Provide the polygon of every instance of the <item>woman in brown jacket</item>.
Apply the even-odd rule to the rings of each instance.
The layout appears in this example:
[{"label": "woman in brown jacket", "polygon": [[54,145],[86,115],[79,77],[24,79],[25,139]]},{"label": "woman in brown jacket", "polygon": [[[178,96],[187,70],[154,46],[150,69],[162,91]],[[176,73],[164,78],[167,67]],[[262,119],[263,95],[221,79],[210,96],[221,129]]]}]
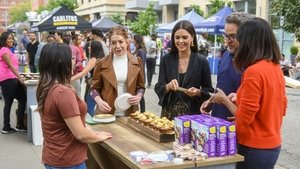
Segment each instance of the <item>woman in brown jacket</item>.
[{"label": "woman in brown jacket", "polygon": [[[109,38],[111,53],[102,59],[97,62],[95,68],[93,77],[92,90],[91,94],[98,106],[97,106],[95,114],[102,114],[106,113],[113,114],[117,116],[126,116],[135,111],[138,110],[138,105],[144,93],[144,74],[143,67],[142,63],[140,59],[131,55],[129,51],[129,43],[127,31],[122,27],[113,27],[109,33]],[[117,97],[124,93],[130,93],[132,96],[128,98],[128,103],[132,106],[125,111],[116,109],[114,103]]]}]

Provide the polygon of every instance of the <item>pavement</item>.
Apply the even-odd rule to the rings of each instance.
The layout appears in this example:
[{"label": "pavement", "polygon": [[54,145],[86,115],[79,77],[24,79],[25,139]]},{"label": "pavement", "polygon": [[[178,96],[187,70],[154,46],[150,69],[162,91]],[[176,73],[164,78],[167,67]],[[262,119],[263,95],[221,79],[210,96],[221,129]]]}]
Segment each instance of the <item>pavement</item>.
[{"label": "pavement", "polygon": [[[26,133],[16,132],[17,133],[5,134],[0,134],[0,169],[44,169],[44,166],[41,164],[42,146],[36,146],[32,143],[27,141],[27,137]],[[298,145],[300,142],[300,134],[298,133],[300,128],[300,117],[298,113],[300,113],[300,90],[298,89],[287,88],[288,104],[287,114],[284,119],[282,127],[282,132],[283,140],[281,153],[276,165],[275,169],[300,169],[300,146]],[[146,89],[145,96],[146,106],[146,110],[160,115],[161,108],[158,104],[158,98],[154,91],[154,86],[150,86],[152,87]],[[12,126],[15,126],[16,118],[15,113],[17,102],[14,102],[11,113],[11,122]],[[3,98],[0,101],[0,121],[1,121],[0,125],[2,128],[3,122],[3,107],[4,103]],[[157,83],[158,71],[158,67],[156,73],[153,78],[153,84]],[[216,75],[212,75],[213,87],[216,83]]]}]

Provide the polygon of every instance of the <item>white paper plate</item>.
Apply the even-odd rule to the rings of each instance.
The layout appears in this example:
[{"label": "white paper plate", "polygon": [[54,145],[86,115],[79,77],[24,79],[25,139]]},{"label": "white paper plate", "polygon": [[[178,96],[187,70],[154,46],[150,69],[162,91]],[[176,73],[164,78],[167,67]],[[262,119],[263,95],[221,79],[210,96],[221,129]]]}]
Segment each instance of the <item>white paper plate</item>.
[{"label": "white paper plate", "polygon": [[124,93],[122,94],[118,97],[116,99],[114,103],[116,109],[120,111],[124,111],[131,107],[132,106],[128,103],[128,99],[132,96],[130,93]]},{"label": "white paper plate", "polygon": [[134,157],[140,156],[144,156],[148,154],[147,152],[143,151],[131,151],[133,152],[129,152],[129,156],[130,155]]},{"label": "white paper plate", "polygon": [[93,117],[93,121],[101,123],[108,123],[112,122],[116,120],[116,117],[114,115],[108,114],[97,114],[99,115],[94,115]]},{"label": "white paper plate", "polygon": [[155,153],[151,154],[147,154],[149,155],[147,157],[154,161],[158,162],[161,161],[168,161],[168,155],[165,153]]}]

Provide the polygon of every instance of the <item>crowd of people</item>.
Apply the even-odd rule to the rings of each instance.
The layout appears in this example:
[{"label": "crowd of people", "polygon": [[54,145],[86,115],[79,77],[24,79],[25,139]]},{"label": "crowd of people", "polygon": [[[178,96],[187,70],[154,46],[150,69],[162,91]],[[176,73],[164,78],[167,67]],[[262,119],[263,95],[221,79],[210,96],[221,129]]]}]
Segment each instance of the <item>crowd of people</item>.
[{"label": "crowd of people", "polygon": [[[154,33],[147,42],[141,35],[136,34],[131,36],[126,29],[120,26],[114,27],[105,35],[98,29],[92,30],[88,38],[79,33],[41,33],[41,39],[39,43],[34,32],[23,31],[22,46],[27,52],[27,62],[30,68],[30,72],[39,72],[39,79],[37,89],[38,112],[40,112],[44,139],[43,146],[42,161],[47,169],[59,168],[86,169],[87,144],[101,142],[114,137],[106,131],[94,132],[85,125],[86,112],[93,116],[97,114],[111,114],[118,117],[127,116],[136,111],[146,112],[144,93],[153,85],[161,107],[161,116],[171,120],[178,116],[201,113],[231,121],[235,121],[237,133],[238,153],[244,156],[245,160],[237,164],[237,169],[272,169],[276,163],[281,149],[281,131],[282,120],[286,112],[287,104],[284,76],[281,68],[285,64],[270,25],[265,20],[243,13],[234,13],[226,18],[225,31],[223,35],[226,46],[222,51],[222,58],[219,65],[216,89],[212,86],[210,69],[207,57],[209,50],[207,43],[207,34],[202,34],[203,39],[198,40],[193,24],[186,20],[178,21],[171,32],[162,42]],[[26,103],[26,90],[23,79],[18,70],[18,59],[11,50],[14,43],[14,35],[5,31],[0,35],[0,83],[5,102],[4,107],[4,124],[1,132],[5,134],[17,131],[27,131],[24,119]],[[107,168],[129,168],[108,151],[103,150],[100,154],[106,160]],[[114,106],[115,99],[125,93],[129,93],[128,103],[130,107],[126,110],[120,110]],[[13,98],[18,100],[17,124],[16,128],[12,128],[10,122],[10,114]],[[152,80],[155,70],[157,57],[161,57],[157,84]],[[86,84],[85,95],[81,98],[81,84],[84,80]]]}]

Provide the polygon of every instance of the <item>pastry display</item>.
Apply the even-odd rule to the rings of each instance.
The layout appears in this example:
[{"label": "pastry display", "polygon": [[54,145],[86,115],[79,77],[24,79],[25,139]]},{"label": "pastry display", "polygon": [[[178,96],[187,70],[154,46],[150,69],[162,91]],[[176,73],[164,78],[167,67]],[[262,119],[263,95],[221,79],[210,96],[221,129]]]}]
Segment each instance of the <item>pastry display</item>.
[{"label": "pastry display", "polygon": [[139,111],[133,112],[135,113],[130,114],[130,118],[136,120],[137,122],[154,130],[157,131],[162,134],[174,134],[174,124],[175,124],[174,120],[171,121],[165,117],[163,117],[161,118],[154,113],[146,111],[147,112],[141,113]]}]

